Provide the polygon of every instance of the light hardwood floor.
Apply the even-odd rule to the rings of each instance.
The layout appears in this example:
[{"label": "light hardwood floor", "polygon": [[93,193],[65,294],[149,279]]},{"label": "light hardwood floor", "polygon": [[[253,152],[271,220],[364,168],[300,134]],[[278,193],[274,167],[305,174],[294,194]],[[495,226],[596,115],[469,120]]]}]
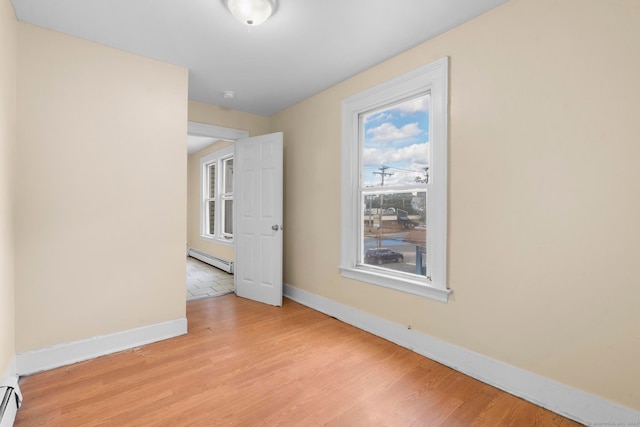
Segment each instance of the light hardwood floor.
[{"label": "light hardwood floor", "polygon": [[231,295],[188,302],[189,334],[184,336],[34,375],[20,380],[25,402],[18,414],[16,426],[204,426],[227,425],[265,426],[316,426],[321,425],[354,426],[570,426],[578,424],[459,373],[405,349],[286,299],[282,308],[270,307]]}]

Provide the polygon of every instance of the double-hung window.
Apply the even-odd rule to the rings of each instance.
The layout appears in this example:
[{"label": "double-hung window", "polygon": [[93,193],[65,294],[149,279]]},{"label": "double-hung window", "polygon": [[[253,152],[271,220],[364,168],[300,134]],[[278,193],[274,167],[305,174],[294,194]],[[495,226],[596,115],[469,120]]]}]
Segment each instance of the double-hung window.
[{"label": "double-hung window", "polygon": [[447,149],[448,80],[448,57],[437,61],[344,100],[342,106],[342,146],[341,273],[346,277],[446,302],[450,292],[446,285]]},{"label": "double-hung window", "polygon": [[216,240],[229,243],[233,243],[233,147],[229,147],[201,158],[201,186],[202,190],[201,207],[201,237],[208,240]]}]

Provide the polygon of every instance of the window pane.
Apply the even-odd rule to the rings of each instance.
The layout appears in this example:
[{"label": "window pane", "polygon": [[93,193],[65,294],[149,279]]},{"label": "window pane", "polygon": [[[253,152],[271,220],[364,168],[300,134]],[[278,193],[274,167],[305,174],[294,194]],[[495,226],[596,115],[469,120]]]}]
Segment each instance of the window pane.
[{"label": "window pane", "polygon": [[208,179],[209,191],[208,189],[209,198],[215,198],[215,188],[216,190],[215,183],[216,178],[215,173],[215,164],[212,164],[208,166]]},{"label": "window pane", "polygon": [[361,187],[374,187],[404,185],[411,185],[417,182],[424,182],[429,165],[429,143],[430,139],[429,130],[429,112],[430,94],[425,94],[373,112],[361,115],[361,140],[363,151],[361,175]]},{"label": "window pane", "polygon": [[233,233],[233,200],[224,200],[224,233],[231,234]]},{"label": "window pane", "polygon": [[215,201],[209,201],[208,204],[208,213],[207,211],[208,219],[208,234],[213,235],[215,231]]},{"label": "window pane", "polygon": [[426,240],[427,234],[426,225],[426,191],[408,191],[384,194],[372,192],[363,194],[363,214],[362,219],[363,227],[362,258],[361,262],[379,266],[383,268],[408,273],[426,276]]},{"label": "window pane", "polygon": [[226,194],[233,193],[233,158],[224,161],[224,191]]}]

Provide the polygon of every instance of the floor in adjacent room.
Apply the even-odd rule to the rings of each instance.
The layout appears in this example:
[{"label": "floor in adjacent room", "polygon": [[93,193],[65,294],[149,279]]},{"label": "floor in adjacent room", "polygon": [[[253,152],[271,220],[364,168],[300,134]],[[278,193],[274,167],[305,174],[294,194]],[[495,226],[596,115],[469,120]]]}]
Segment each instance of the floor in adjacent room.
[{"label": "floor in adjacent room", "polygon": [[191,257],[187,257],[186,295],[187,301],[222,295],[234,292],[234,280],[233,275]]}]

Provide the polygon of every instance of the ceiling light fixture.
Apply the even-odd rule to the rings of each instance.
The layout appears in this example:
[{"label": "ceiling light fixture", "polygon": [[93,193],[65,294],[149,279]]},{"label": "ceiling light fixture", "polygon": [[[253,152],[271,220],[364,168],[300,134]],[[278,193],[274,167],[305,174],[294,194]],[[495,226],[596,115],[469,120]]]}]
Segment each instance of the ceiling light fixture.
[{"label": "ceiling light fixture", "polygon": [[225,0],[225,4],[235,18],[244,24],[250,26],[256,26],[263,23],[272,15],[275,10],[275,0]]}]

